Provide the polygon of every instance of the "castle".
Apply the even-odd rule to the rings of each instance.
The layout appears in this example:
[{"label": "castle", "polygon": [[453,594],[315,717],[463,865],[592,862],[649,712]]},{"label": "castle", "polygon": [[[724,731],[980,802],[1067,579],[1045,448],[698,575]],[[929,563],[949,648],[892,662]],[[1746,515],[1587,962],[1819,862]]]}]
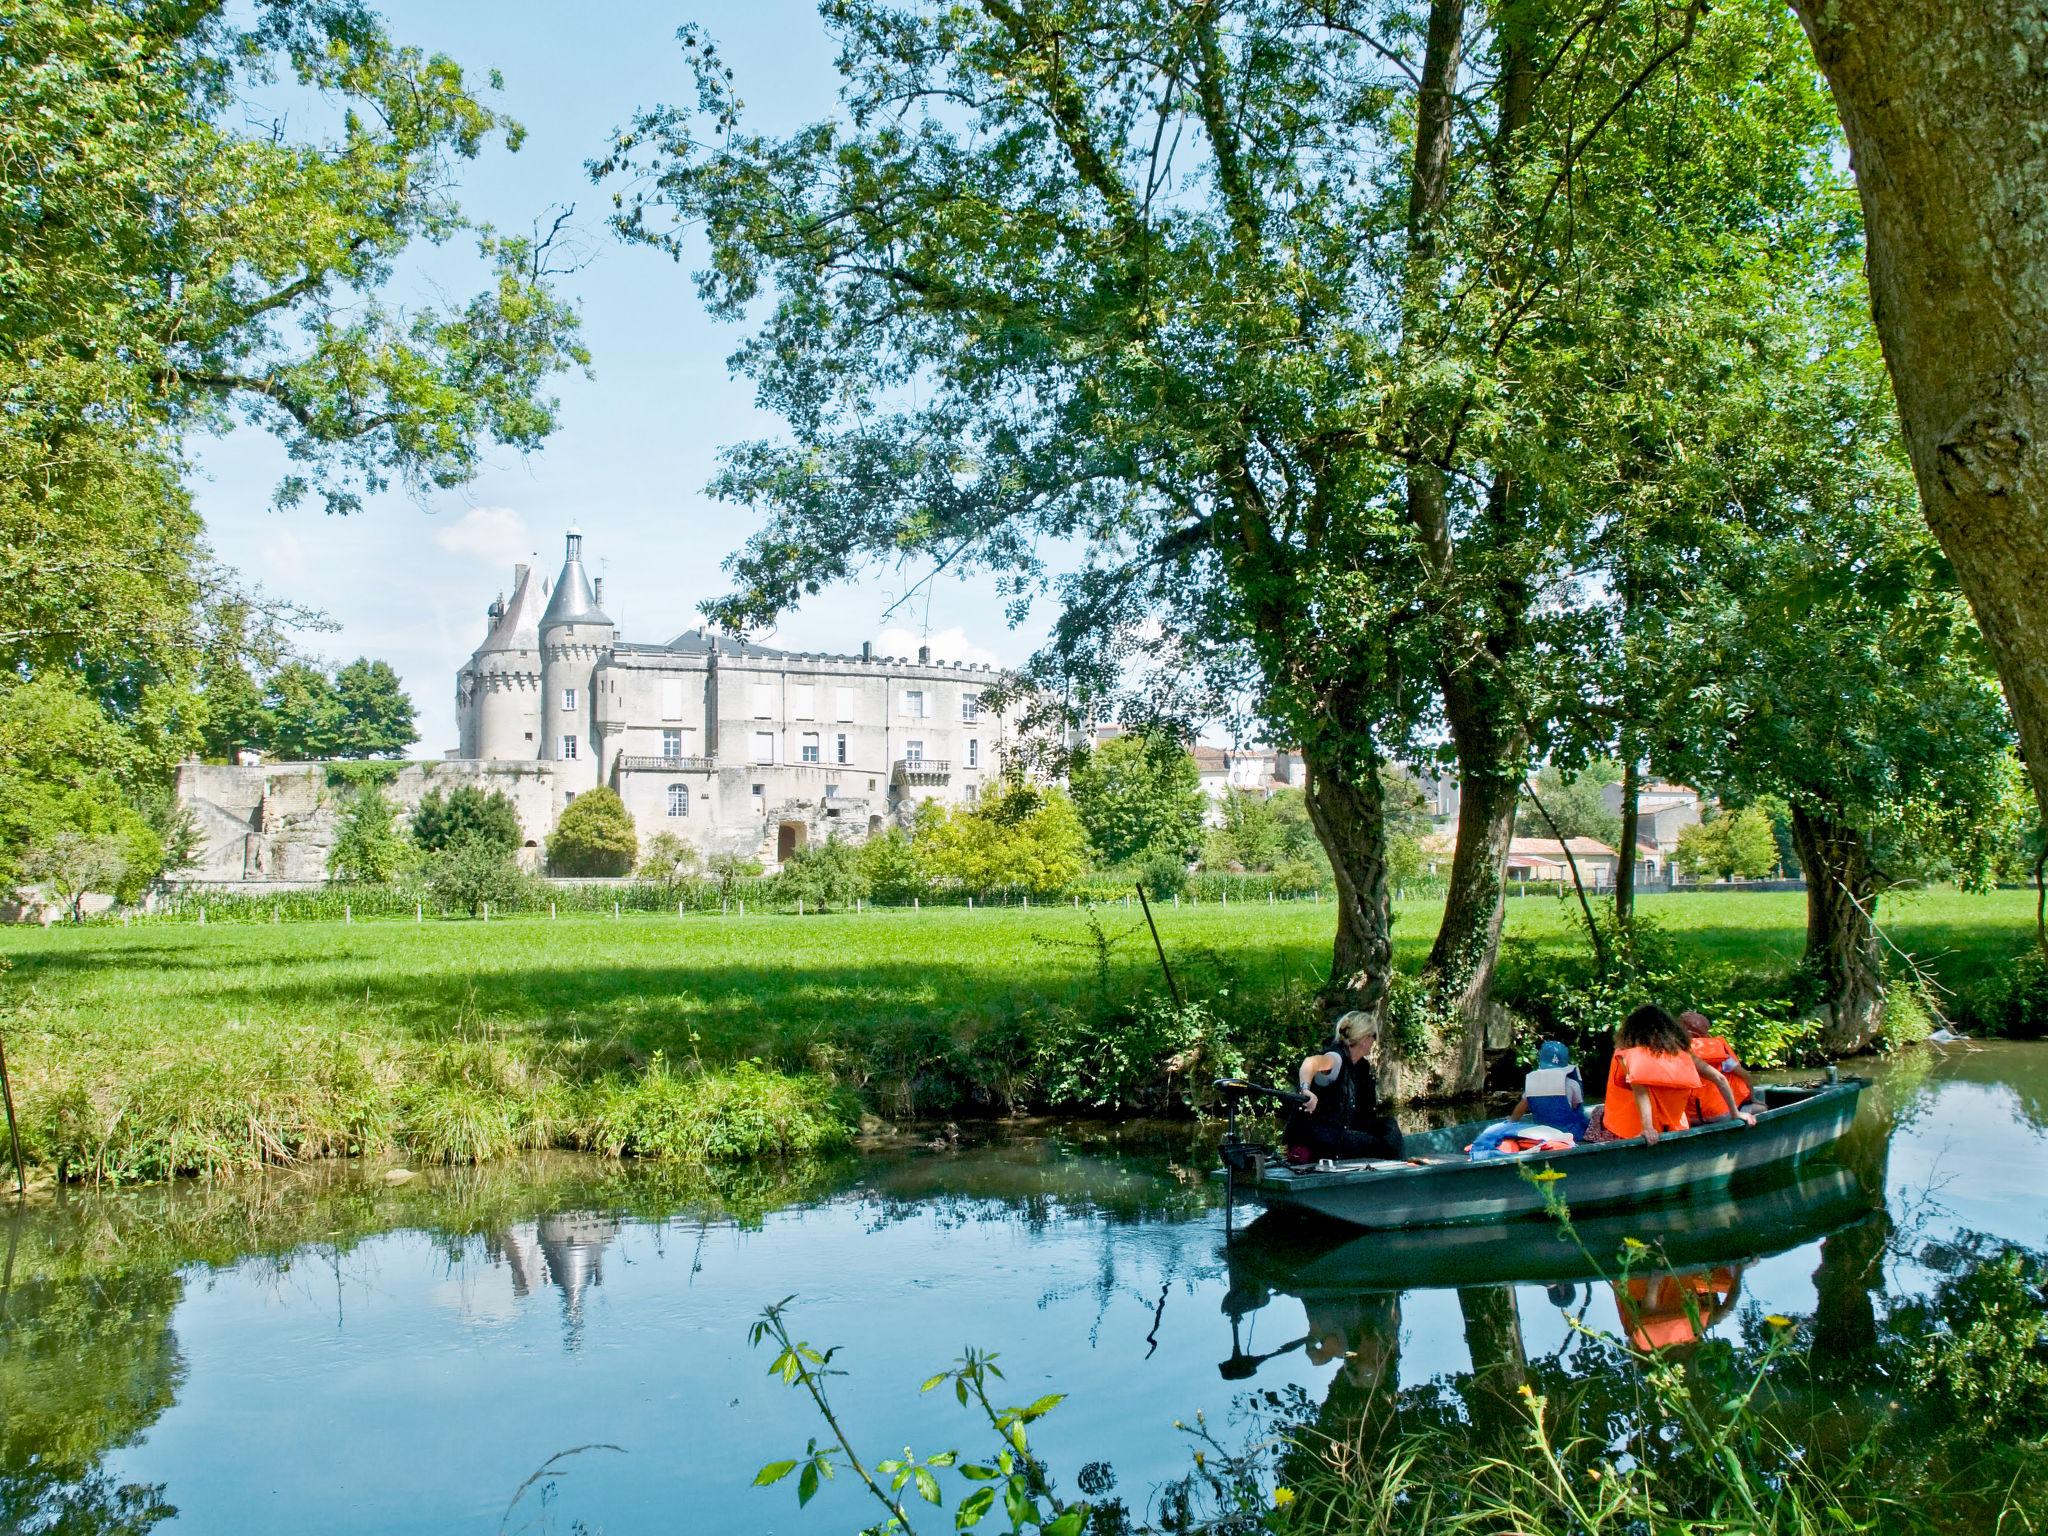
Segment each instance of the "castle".
[{"label": "castle", "polygon": [[584,567],[581,531],[571,529],[561,570],[551,584],[526,565],[516,566],[511,594],[490,604],[486,637],[458,675],[459,760],[482,764],[543,763],[549,766],[555,815],[579,793],[605,784],[618,791],[643,838],[669,830],[706,853],[743,853],[774,863],[818,837],[844,834],[863,839],[892,820],[907,820],[917,801],[972,802],[995,777],[1009,743],[1002,718],[981,702],[995,675],[988,667],[895,658],[789,652],[693,628],[660,645],[622,641]]},{"label": "castle", "polygon": [[[526,864],[539,868],[548,834],[575,795],[606,785],[618,791],[643,840],[671,831],[705,855],[736,854],[776,866],[801,847],[836,836],[861,841],[892,823],[907,823],[922,800],[971,804],[996,777],[1013,741],[1001,715],[981,701],[997,677],[989,667],[875,656],[865,644],[859,656],[784,651],[695,628],[659,645],[622,641],[584,567],[580,531],[570,530],[561,572],[551,582],[523,563],[515,568],[511,594],[489,604],[486,635],[457,676],[458,745],[445,760],[405,764],[383,791],[404,816],[432,789],[468,784],[507,793],[520,817]],[[179,877],[189,883],[314,884],[324,879],[345,793],[322,764],[192,762],[179,768],[178,792],[200,829],[198,862]]]}]

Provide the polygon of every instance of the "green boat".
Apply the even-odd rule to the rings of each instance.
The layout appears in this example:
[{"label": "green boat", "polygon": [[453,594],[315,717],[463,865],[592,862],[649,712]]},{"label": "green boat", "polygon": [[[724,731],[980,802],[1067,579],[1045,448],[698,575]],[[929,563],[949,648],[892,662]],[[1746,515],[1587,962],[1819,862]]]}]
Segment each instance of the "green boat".
[{"label": "green boat", "polygon": [[1298,1096],[1231,1079],[1220,1084],[1234,1113],[1221,1153],[1231,1197],[1373,1230],[1450,1227],[1544,1217],[1552,1184],[1577,1214],[1677,1200],[1781,1176],[1837,1142],[1853,1122],[1866,1079],[1831,1075],[1828,1081],[1802,1085],[1768,1085],[1760,1090],[1753,1127],[1732,1118],[1662,1135],[1654,1145],[1639,1139],[1583,1145],[1556,1152],[1531,1152],[1475,1161],[1461,1151],[1489,1122],[1472,1122],[1409,1138],[1409,1159],[1319,1163],[1294,1168],[1238,1137],[1235,1124],[1237,1101],[1249,1095],[1293,1102]]}]

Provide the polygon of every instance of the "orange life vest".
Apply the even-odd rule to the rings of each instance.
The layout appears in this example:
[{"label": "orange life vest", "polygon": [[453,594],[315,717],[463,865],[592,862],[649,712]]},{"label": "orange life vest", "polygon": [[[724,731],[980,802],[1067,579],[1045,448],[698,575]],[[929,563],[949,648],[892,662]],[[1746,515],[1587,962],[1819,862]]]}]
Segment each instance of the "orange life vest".
[{"label": "orange life vest", "polygon": [[1626,1139],[1642,1135],[1644,1129],[1631,1088],[1642,1087],[1649,1093],[1655,1127],[1661,1132],[1689,1128],[1687,1111],[1700,1079],[1691,1053],[1659,1053],[1642,1046],[1616,1050],[1609,1072],[1603,1123],[1616,1138]]},{"label": "orange life vest", "polygon": [[[1733,1049],[1723,1036],[1707,1035],[1691,1039],[1691,1050],[1695,1056],[1725,1073],[1727,1062],[1736,1059]],[[1691,1116],[1696,1122],[1725,1117],[1728,1113],[1727,1107],[1718,1090],[1711,1085],[1702,1083],[1695,1092],[1690,1110]],[[1741,1078],[1730,1075],[1728,1081],[1738,1109],[1752,1098],[1752,1092],[1748,1083]]]}]

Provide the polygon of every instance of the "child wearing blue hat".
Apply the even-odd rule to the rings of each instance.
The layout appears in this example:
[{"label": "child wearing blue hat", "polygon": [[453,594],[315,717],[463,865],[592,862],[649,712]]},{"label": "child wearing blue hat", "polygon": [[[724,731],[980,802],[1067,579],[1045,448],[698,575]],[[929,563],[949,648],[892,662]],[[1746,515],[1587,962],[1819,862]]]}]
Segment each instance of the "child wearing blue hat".
[{"label": "child wearing blue hat", "polygon": [[1548,1040],[1540,1043],[1537,1066],[1525,1076],[1524,1093],[1510,1117],[1516,1121],[1532,1121],[1583,1136],[1587,1126],[1582,1079],[1577,1065],[1571,1062],[1568,1048],[1562,1041]]}]

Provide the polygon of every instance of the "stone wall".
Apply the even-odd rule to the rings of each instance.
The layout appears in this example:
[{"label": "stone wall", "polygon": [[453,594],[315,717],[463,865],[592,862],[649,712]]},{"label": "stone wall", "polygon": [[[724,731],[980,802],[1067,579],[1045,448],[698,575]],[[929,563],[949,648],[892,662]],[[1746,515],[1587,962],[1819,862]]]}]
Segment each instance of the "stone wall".
[{"label": "stone wall", "polygon": [[[330,782],[327,764],[290,763],[255,766],[188,763],[178,769],[177,790],[180,801],[194,812],[200,832],[199,862],[174,877],[179,883],[316,882],[325,879],[327,860],[351,786],[345,781]],[[446,761],[398,764],[396,779],[382,789],[403,819],[431,789],[446,791],[468,783],[507,794],[519,814],[524,841],[523,862],[536,868],[556,813],[552,763]]]}]

